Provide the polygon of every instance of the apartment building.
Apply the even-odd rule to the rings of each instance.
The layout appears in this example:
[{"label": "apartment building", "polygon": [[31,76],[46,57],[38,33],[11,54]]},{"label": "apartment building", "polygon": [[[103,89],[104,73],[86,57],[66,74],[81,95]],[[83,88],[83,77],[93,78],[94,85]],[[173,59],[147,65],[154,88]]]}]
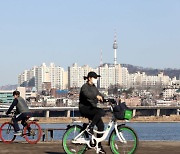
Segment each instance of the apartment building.
[{"label": "apartment building", "polygon": [[25,70],[23,73],[18,76],[18,86],[22,85],[25,82],[29,82],[33,77],[35,80],[35,86],[37,90],[37,91],[41,92],[40,91],[44,90],[43,87],[45,87],[46,83],[50,83],[51,87],[52,88],[63,89],[67,89],[68,81],[68,74],[63,68],[59,66],[55,66],[55,64],[54,63],[50,63],[50,66],[47,66],[44,62],[41,66],[37,67],[33,67],[33,68],[29,70]]},{"label": "apartment building", "polygon": [[[87,65],[82,66],[82,67],[77,65],[77,63],[75,63],[70,67],[68,67],[68,80],[69,86],[67,87],[72,88],[78,88],[82,86],[85,82],[84,78],[82,77],[87,76],[88,72],[93,71],[94,71],[94,69],[90,67]],[[95,70],[96,71],[97,73],[97,70]]]},{"label": "apartment building", "polygon": [[0,103],[12,103],[14,98],[13,95],[13,90],[0,90]]},{"label": "apartment building", "polygon": [[111,86],[118,85],[122,85],[122,72],[121,65],[119,64],[113,65],[115,64],[105,64],[101,65],[98,69],[99,69],[99,73],[101,76],[99,82],[99,86],[100,88],[104,88],[106,89],[110,87]]},{"label": "apartment building", "polygon": [[124,67],[122,67],[122,88],[129,88],[129,77],[130,79],[128,69]]},{"label": "apartment building", "polygon": [[97,72],[96,73],[101,75],[102,76],[98,79],[98,83],[97,87],[99,88],[103,88],[107,89],[111,86],[119,86],[123,88],[140,87],[149,87],[158,86],[162,85],[163,87],[166,86],[171,85],[179,81],[175,78],[171,79],[170,77],[165,75],[161,71],[158,75],[154,76],[149,76],[144,72],[138,72],[131,74],[129,74],[128,69],[125,67],[121,67],[121,65],[119,64],[104,64],[94,69],[88,65],[80,66],[76,63],[75,62],[72,66],[68,67],[68,71],[65,71],[63,68],[52,63],[48,66],[44,63],[42,65],[38,67],[34,66],[33,68],[29,70],[25,70],[23,73],[18,76],[18,83],[19,87],[22,83],[27,82],[29,82],[33,77],[35,81],[35,86],[38,91],[42,91],[47,86],[51,88],[59,89],[76,88],[80,88],[85,82],[84,78],[82,77],[87,76],[88,72],[93,71]]},{"label": "apartment building", "polygon": [[160,72],[157,76],[149,76],[144,73],[146,72],[135,72],[137,73],[129,74],[129,87],[136,87],[140,86],[145,87],[151,87],[159,85],[166,86],[170,85],[171,83],[171,78],[168,76],[166,76],[162,73],[164,72]]},{"label": "apartment building", "polygon": [[59,66],[55,66],[54,62],[53,64],[52,62],[49,67],[49,71],[50,77],[51,88],[62,89],[67,89],[68,82],[68,78],[67,74],[66,70],[65,72],[63,68]]}]

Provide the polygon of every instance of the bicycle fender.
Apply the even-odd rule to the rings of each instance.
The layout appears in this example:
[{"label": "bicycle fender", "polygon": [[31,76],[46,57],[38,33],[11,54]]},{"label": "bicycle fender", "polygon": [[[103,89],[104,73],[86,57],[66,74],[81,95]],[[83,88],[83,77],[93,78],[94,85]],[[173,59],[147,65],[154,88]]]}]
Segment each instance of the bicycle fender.
[{"label": "bicycle fender", "polygon": [[70,128],[75,126],[79,127],[83,127],[79,125],[69,125],[71,124],[67,125],[66,130],[70,129]]},{"label": "bicycle fender", "polygon": [[67,125],[66,130],[67,130],[71,127],[73,127],[71,125]]},{"label": "bicycle fender", "polygon": [[[110,145],[110,141],[111,137],[114,132],[116,133],[116,132],[115,128],[114,128],[111,133],[108,140],[108,145]],[[124,124],[120,124],[122,125],[118,125],[117,128],[124,126],[126,125]]]}]

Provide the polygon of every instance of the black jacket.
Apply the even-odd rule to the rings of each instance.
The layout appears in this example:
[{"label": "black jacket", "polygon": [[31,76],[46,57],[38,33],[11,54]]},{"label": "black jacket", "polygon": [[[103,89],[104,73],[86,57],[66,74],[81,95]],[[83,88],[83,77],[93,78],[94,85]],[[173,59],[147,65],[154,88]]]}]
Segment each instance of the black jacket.
[{"label": "black jacket", "polygon": [[97,100],[97,95],[98,95],[102,96],[100,92],[99,92],[97,88],[94,84],[92,85],[87,82],[88,83],[86,83],[81,87],[80,94],[79,103],[80,107],[82,105],[88,106],[97,107],[98,99]]}]

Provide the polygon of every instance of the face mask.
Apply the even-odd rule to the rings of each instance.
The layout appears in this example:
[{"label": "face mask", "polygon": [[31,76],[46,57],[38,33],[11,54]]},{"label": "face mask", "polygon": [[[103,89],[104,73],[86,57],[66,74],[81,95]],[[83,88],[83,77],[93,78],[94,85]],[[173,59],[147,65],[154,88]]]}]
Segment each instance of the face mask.
[{"label": "face mask", "polygon": [[97,85],[97,79],[93,78],[92,79],[93,84]]}]

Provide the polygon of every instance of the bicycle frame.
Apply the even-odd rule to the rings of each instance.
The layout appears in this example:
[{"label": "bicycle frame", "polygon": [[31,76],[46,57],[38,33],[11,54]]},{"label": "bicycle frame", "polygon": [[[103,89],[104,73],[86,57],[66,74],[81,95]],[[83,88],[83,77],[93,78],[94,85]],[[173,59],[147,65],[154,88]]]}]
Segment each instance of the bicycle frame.
[{"label": "bicycle frame", "polygon": [[[23,126],[22,131],[21,129],[22,134],[19,136],[23,136],[28,134],[29,133],[24,134],[23,132],[24,128],[28,125],[28,121],[26,121],[26,126]],[[11,129],[12,128],[10,124],[9,125],[7,129],[7,131],[8,133]],[[11,119],[10,123],[13,125],[14,125],[12,119]],[[14,129],[14,128],[13,127],[13,129]]]},{"label": "bicycle frame", "polygon": [[[113,127],[114,125],[114,128],[118,137],[119,141],[123,143],[127,143],[127,142],[123,136],[121,132],[120,134],[118,131],[118,125],[116,121],[111,120],[108,124],[108,125],[105,131],[101,131],[101,132],[96,130],[92,130],[96,133],[98,134],[102,134],[104,135],[100,138],[95,137],[97,136],[92,135],[92,138],[87,140],[86,139],[81,137],[82,134],[86,132],[87,132],[88,125],[87,128],[77,135],[72,141],[72,143],[77,144],[84,144],[88,145],[89,148],[95,148],[97,153],[99,152],[100,148],[98,148],[98,144],[103,141],[107,138],[108,134],[110,134],[111,130]],[[94,145],[96,146],[92,147],[90,142],[92,142],[92,144],[96,144]]]},{"label": "bicycle frame", "polygon": [[[106,140],[108,136],[108,142],[112,152],[115,153],[119,153],[120,150],[124,153],[133,153],[137,148],[138,142],[138,138],[136,133],[131,127],[127,126],[126,127],[126,122],[129,121],[124,118],[125,122],[119,123],[116,121],[121,118],[115,116],[114,105],[118,105],[117,103],[108,99],[110,103],[110,107],[112,115],[112,117],[104,131],[101,131],[93,130],[94,133],[91,134],[89,131],[89,127],[91,123],[91,120],[89,120],[89,124],[85,123],[81,126],[81,125],[76,123],[81,123],[81,121],[76,121],[74,118],[73,123],[73,124],[67,126],[67,130],[64,134],[63,139],[63,147],[65,152],[68,153],[80,152],[84,152],[88,149],[93,149],[98,153],[100,152],[101,148],[99,143]],[[100,137],[100,133],[101,135],[100,139],[99,137],[98,139],[98,133]]]},{"label": "bicycle frame", "polygon": [[[40,125],[35,121],[39,121],[38,120],[33,118],[34,117],[28,117],[24,120],[21,123],[23,127],[22,126],[22,130],[20,130],[20,133],[16,134],[15,135],[13,131],[15,131],[13,120],[14,116],[14,112],[12,112],[12,115],[10,121],[4,122],[0,127],[0,139],[5,143],[12,143],[15,139],[17,135],[18,135],[25,138],[25,139],[28,143],[33,144],[37,143],[40,139],[42,134],[42,131]],[[36,132],[37,130],[37,134]]]},{"label": "bicycle frame", "polygon": [[11,129],[11,125],[9,125],[7,129],[8,134],[9,133]]}]

